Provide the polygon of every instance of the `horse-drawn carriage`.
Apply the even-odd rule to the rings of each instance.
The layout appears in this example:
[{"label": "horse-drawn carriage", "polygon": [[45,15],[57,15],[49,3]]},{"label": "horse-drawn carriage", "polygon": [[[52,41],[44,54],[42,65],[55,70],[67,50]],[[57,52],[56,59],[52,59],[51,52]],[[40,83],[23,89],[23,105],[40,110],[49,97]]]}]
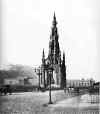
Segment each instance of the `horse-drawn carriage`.
[{"label": "horse-drawn carriage", "polygon": [[1,86],[0,87],[0,95],[7,95],[8,93],[11,94],[12,92],[11,86],[9,85],[3,85]]}]

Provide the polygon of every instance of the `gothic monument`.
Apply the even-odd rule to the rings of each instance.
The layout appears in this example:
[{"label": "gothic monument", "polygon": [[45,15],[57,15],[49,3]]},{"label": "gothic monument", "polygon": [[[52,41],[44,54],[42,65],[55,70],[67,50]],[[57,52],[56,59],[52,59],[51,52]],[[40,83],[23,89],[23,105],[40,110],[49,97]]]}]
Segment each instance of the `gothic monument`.
[{"label": "gothic monument", "polygon": [[53,69],[53,74],[51,83],[61,88],[67,87],[66,86],[66,73],[65,58],[65,54],[63,51],[63,60],[61,57],[61,52],[59,44],[59,40],[58,40],[59,38],[57,28],[57,23],[55,14],[54,12],[54,15],[53,19],[51,32],[50,36],[49,47],[49,51],[47,59],[45,56],[44,49],[43,50],[42,59],[42,63],[41,68],[42,66],[42,71],[41,84],[45,87],[47,87],[49,84],[49,78],[48,69],[51,64]]}]

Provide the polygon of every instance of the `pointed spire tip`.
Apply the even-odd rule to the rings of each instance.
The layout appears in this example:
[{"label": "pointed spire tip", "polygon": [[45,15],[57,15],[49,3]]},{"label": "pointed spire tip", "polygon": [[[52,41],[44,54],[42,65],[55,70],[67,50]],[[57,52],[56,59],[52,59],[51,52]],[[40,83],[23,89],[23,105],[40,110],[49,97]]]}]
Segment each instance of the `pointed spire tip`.
[{"label": "pointed spire tip", "polygon": [[56,18],[55,14],[55,10],[54,13],[54,20]]}]

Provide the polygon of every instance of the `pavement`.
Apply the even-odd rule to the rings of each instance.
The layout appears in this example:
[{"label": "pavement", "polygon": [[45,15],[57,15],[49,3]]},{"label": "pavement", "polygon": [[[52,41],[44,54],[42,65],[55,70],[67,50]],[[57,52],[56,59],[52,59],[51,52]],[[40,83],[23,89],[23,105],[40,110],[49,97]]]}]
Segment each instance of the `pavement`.
[{"label": "pavement", "polygon": [[100,97],[100,96],[96,95],[89,96],[88,94],[84,94],[86,95],[82,95],[70,98],[62,100],[62,101],[57,102],[57,103],[52,105],[52,107],[68,107],[66,108],[71,107],[73,107],[78,108],[76,107],[81,108],[84,107],[82,108],[88,107],[92,107],[99,106],[100,104],[99,105]]},{"label": "pavement", "polygon": [[52,106],[52,111],[57,113],[58,114],[62,113],[63,114],[71,114],[69,113],[74,114],[99,114],[100,112],[100,95],[91,95],[91,96],[87,94],[83,95],[82,95],[66,99],[65,99],[61,101],[59,101],[54,104],[50,105],[51,108]]},{"label": "pavement", "polygon": [[[91,97],[87,94],[79,96],[69,95],[67,92],[65,95],[64,91],[52,91],[52,98],[53,104],[48,105],[49,99],[49,92],[47,91],[45,92],[33,92],[15,93],[11,94],[13,95],[0,96],[0,114],[99,114],[99,103],[97,102],[100,98],[100,96],[96,95],[94,95]],[[92,103],[90,102],[91,100],[92,102]]]}]

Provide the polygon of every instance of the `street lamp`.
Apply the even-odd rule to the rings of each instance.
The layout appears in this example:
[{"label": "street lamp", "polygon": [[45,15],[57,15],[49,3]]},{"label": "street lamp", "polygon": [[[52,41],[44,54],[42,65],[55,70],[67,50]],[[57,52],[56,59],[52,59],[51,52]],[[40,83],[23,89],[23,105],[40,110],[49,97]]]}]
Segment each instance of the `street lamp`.
[{"label": "street lamp", "polygon": [[38,85],[39,87],[39,91],[40,89],[40,76],[41,74],[40,67],[36,70],[38,70],[38,73],[37,73],[39,77]]},{"label": "street lamp", "polygon": [[50,66],[48,69],[49,77],[49,103],[47,104],[52,104],[53,103],[51,99],[51,77],[53,77],[53,67]]},{"label": "street lamp", "polygon": [[44,88],[46,88],[45,76],[45,70],[47,70],[45,64],[43,67],[43,73],[44,81],[43,79],[44,83]]}]

